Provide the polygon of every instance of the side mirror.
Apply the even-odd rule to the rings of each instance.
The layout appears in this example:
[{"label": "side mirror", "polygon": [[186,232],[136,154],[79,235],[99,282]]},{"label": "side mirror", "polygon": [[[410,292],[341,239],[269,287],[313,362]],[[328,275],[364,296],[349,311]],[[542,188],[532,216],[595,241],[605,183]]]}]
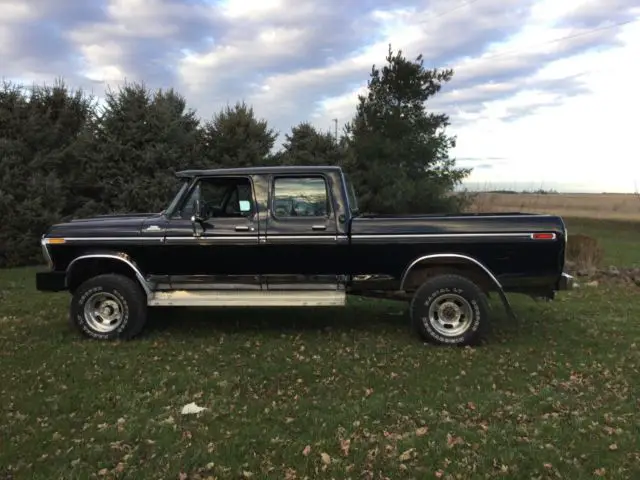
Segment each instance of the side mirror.
[{"label": "side mirror", "polygon": [[[204,229],[202,224],[204,220],[202,213],[202,209],[201,204],[199,199],[195,199],[194,213],[191,217],[192,227],[194,236],[200,236]],[[198,229],[199,226],[200,232]]]},{"label": "side mirror", "polygon": [[194,211],[191,220],[195,222],[201,222],[205,220],[203,209],[203,208],[199,199],[196,199],[195,202],[194,207]]}]

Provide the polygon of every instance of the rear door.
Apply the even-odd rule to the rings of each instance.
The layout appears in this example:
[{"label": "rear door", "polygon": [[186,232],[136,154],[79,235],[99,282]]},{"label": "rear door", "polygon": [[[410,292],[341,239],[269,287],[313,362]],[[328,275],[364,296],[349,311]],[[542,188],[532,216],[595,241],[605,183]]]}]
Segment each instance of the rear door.
[{"label": "rear door", "polygon": [[336,290],[338,286],[339,265],[338,258],[338,233],[336,211],[333,202],[328,178],[322,174],[275,174],[269,177],[269,194],[263,264],[264,279],[269,290],[296,290],[305,289]]}]

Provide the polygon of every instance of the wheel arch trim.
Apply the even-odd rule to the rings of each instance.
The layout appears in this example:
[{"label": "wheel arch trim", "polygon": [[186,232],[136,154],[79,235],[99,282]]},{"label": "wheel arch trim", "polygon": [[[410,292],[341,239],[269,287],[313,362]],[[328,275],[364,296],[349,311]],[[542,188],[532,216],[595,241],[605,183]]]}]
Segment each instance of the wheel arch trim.
[{"label": "wheel arch trim", "polygon": [[81,260],[96,259],[106,259],[119,261],[127,265],[133,272],[138,282],[143,289],[147,297],[152,296],[152,292],[145,278],[140,269],[135,262],[129,255],[119,252],[105,252],[101,253],[91,253],[82,255],[75,258],[70,262],[66,269],[66,276],[65,281],[68,286],[69,279],[75,265],[77,265]]},{"label": "wheel arch trim", "polygon": [[404,292],[405,283],[409,275],[414,268],[422,262],[430,260],[447,259],[452,259],[461,260],[465,263],[474,265],[480,268],[492,282],[496,287],[501,300],[507,313],[511,318],[515,318],[515,314],[500,282],[490,269],[480,261],[470,256],[456,253],[439,253],[437,254],[431,254],[419,257],[410,263],[408,267],[404,271],[401,278],[400,286],[400,290]]},{"label": "wheel arch trim", "polygon": [[405,283],[413,268],[422,262],[427,260],[438,259],[453,259],[462,260],[465,262],[473,264],[481,269],[491,280],[498,289],[502,290],[502,285],[492,271],[481,262],[474,258],[466,255],[453,253],[440,253],[438,254],[433,254],[422,256],[412,261],[406,269],[405,269],[401,278],[400,286],[400,290],[404,290]]}]

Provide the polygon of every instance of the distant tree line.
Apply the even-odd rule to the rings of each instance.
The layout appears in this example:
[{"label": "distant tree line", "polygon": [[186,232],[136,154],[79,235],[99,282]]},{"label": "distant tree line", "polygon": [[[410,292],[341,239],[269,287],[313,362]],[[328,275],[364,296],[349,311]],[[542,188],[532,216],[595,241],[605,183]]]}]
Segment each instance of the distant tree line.
[{"label": "distant tree line", "polygon": [[456,140],[445,132],[449,122],[447,114],[427,112],[427,103],[454,74],[451,70],[424,69],[422,56],[410,61],[390,48],[383,68],[372,66],[366,94],[359,97],[355,114],[338,139],[303,122],[286,134],[281,149],[274,151],[278,135],[265,120],[256,118],[252,107],[242,103],[225,107],[207,121],[201,121],[179,93],[171,89],[151,91],[143,84],[127,84],[115,91],[108,90],[101,105],[91,96],[80,90],[71,90],[61,80],[52,86],[27,87],[5,82],[0,89],[0,266],[28,265],[42,262],[38,239],[51,224],[78,217],[115,212],[150,212],[163,210],[176,189],[175,171],[190,168],[211,168],[278,164],[291,165],[339,164],[348,172],[358,192],[361,211],[380,213],[448,212],[460,208],[466,197],[450,193],[470,173],[469,169],[457,168],[449,153]]},{"label": "distant tree line", "polygon": [[548,195],[554,195],[558,194],[558,190],[552,189],[546,190],[541,188],[539,189],[530,190],[528,189],[524,189],[520,191],[505,189],[488,190],[483,193],[504,194],[514,195],[523,194]]}]

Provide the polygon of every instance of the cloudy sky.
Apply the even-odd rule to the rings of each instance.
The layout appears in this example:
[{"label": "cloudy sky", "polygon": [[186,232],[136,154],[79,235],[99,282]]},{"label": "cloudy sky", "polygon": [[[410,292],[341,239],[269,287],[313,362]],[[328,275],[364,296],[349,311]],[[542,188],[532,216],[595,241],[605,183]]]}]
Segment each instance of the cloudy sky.
[{"label": "cloudy sky", "polygon": [[28,82],[49,83],[62,76],[70,85],[88,88],[98,95],[125,80],[145,81],[151,87],[176,87],[203,118],[229,103],[245,99],[283,135],[294,124],[307,119],[323,130],[332,130],[334,117],[342,124],[353,116],[357,93],[365,86],[371,66],[383,63],[389,44],[412,57],[422,52],[429,67],[454,67],[454,78],[430,105],[451,115],[451,132],[459,138],[454,154],[462,165],[475,167],[470,185],[490,187],[523,185],[587,191],[640,191],[640,159],[638,110],[640,103],[640,0],[97,0],[0,0],[0,74],[6,79]]}]

